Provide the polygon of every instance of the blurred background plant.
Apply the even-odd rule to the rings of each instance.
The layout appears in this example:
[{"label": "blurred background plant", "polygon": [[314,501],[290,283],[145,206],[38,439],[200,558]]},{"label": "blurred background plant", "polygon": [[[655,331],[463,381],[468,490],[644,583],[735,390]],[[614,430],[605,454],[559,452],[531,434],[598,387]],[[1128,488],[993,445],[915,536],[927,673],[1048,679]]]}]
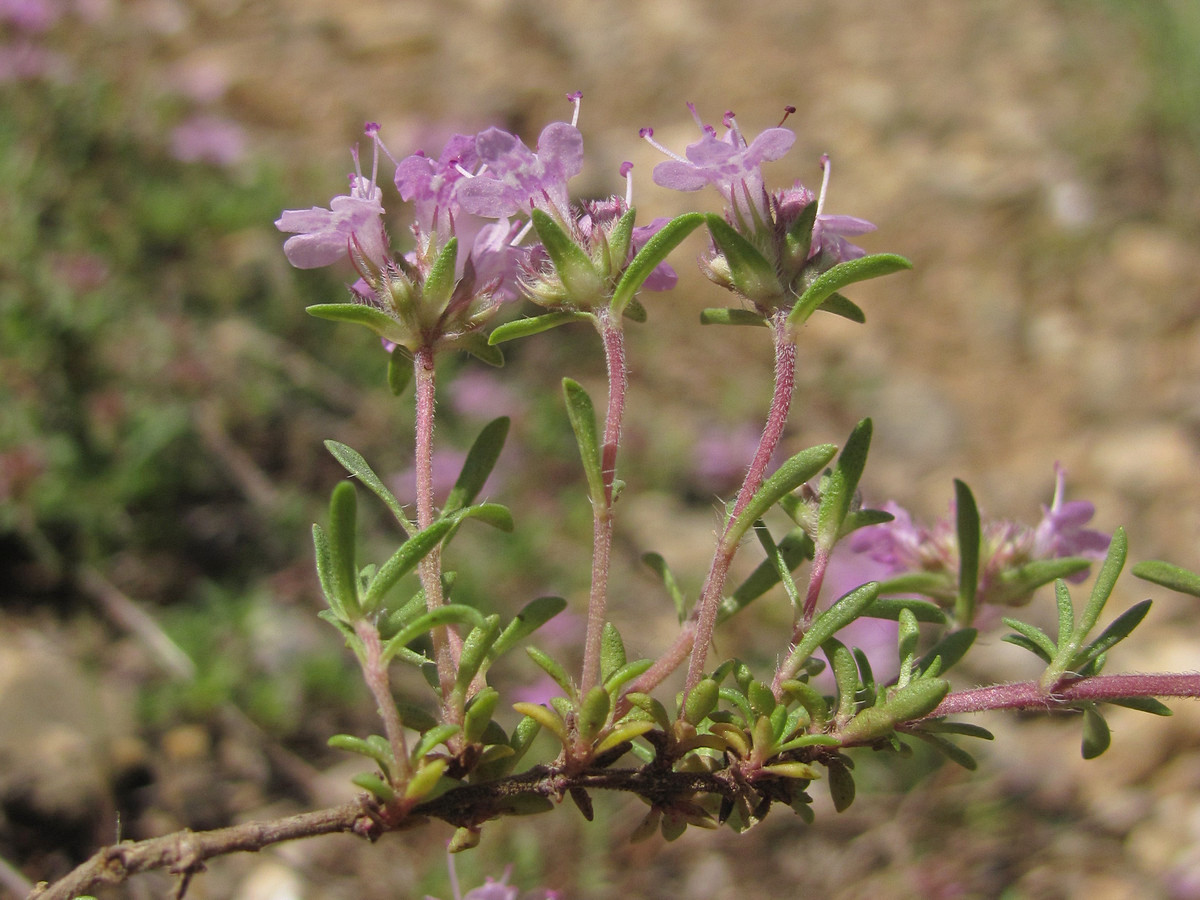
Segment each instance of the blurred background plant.
[{"label": "blurred background plant", "polygon": [[[866,332],[817,327],[800,373],[800,422],[790,448],[842,437],[862,414],[877,418],[871,500],[893,497],[930,516],[944,511],[952,474],[966,477],[991,513],[1027,518],[1049,494],[1050,462],[1060,456],[1107,526],[1128,523],[1138,559],[1159,554],[1196,568],[1200,410],[1197,112],[1200,25],[1190,2],[938,6],[880,13],[872,3],[745,3],[735,20],[721,4],[407,3],[372,2],[349,17],[322,1],[27,2],[0,3],[0,661],[0,855],[34,878],[50,876],[119,832],[129,838],[302,808],[346,790],[342,758],[323,747],[329,733],[369,730],[373,711],[341,647],[321,628],[307,533],[342,471],[320,442],[336,436],[403,481],[410,412],[387,395],[378,343],[303,315],[305,305],[340,300],[351,273],[293,273],[270,224],[283,208],[325,201],[364,120],[381,120],[394,148],[436,147],[445,131],[497,121],[532,138],[534,124],[565,117],[562,92],[585,90],[584,128],[603,161],[584,173],[589,193],[609,194],[620,159],[633,158],[641,216],[678,211],[648,177],[656,158],[636,145],[637,126],[676,121],[680,147],[691,132],[680,101],[732,106],[754,132],[794,102],[802,156],[836,151],[838,208],[860,210],[918,264],[913,281],[866,291]],[[597,803],[597,826],[582,829],[570,812],[497,830],[458,864],[465,885],[514,863],[513,884],[558,886],[570,896],[729,896],[751,875],[764,894],[806,883],[826,894],[1059,896],[1136,887],[1140,896],[1200,897],[1196,822],[1200,720],[1185,708],[1167,732],[1118,734],[1110,762],[1077,766],[1075,730],[1019,723],[1020,741],[998,726],[992,776],[969,784],[923,759],[859,775],[880,793],[810,831],[781,817],[732,844],[694,836],[669,847],[625,844],[642,811],[623,801]],[[613,610],[661,601],[662,627],[638,636],[648,654],[666,643],[674,613],[636,561],[645,550],[661,551],[693,594],[710,551],[716,502],[742,474],[727,454],[770,381],[760,335],[745,335],[745,363],[719,364],[729,345],[694,326],[696,310],[715,302],[679,253],[683,285],[630,340],[634,380]],[[604,364],[586,336],[563,330],[515,349],[499,383],[465,362],[440,422],[439,447],[460,450],[491,415],[515,416],[495,488],[519,517],[515,535],[462,533],[459,599],[510,613],[538,593],[581,595],[590,523],[556,383],[563,373],[597,385]],[[261,883],[300,897],[448,895],[438,833],[390,838],[386,854],[332,841],[231,864],[206,882],[213,896],[251,897]],[[1166,598],[1152,667],[1194,667],[1194,608]],[[750,623],[734,622],[720,638],[758,667]],[[363,502],[363,532],[391,541],[384,511]],[[869,862],[876,875],[847,885],[838,873]],[[1028,761],[1041,752],[1063,760],[1053,777]],[[534,668],[497,675],[536,687]],[[905,797],[921,777],[944,789]],[[759,612],[787,627],[783,604]]]}]

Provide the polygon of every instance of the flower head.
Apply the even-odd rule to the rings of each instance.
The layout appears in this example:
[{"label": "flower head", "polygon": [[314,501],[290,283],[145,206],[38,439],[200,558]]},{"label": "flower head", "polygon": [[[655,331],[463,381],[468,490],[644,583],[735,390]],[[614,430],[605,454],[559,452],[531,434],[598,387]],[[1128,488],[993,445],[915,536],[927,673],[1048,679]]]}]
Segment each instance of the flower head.
[{"label": "flower head", "polygon": [[[1082,527],[1094,516],[1094,505],[1085,501],[1062,502],[1065,471],[1056,465],[1056,488],[1051,507],[1043,507],[1043,519],[1034,527],[1007,520],[983,521],[977,603],[999,606],[1020,606],[1030,601],[1034,587],[1017,575],[1021,567],[1034,561],[1078,557],[1092,561],[1104,559],[1111,537],[1105,533]],[[949,515],[928,526],[915,522],[910,513],[890,501],[882,508],[893,516],[892,521],[859,529],[834,549],[827,578],[832,590],[847,589],[871,580],[881,580],[905,573],[922,572],[943,577],[945,584],[940,600],[952,605],[957,588],[959,553],[955,513],[953,507]],[[1086,568],[1069,577],[1076,581],[1086,577]]]},{"label": "flower head", "polygon": [[[465,349],[490,362],[500,362],[495,351],[488,350],[479,329],[494,314],[500,303],[516,296],[516,270],[521,251],[514,246],[521,225],[506,221],[485,222],[464,213],[457,199],[461,183],[471,180],[467,165],[478,165],[474,137],[454,135],[435,162],[419,152],[396,164],[395,184],[403,199],[413,204],[415,248],[403,256],[392,255],[383,226],[382,191],[376,181],[380,151],[393,160],[378,136],[379,125],[369,124],[366,130],[374,145],[370,179],[363,176],[355,151],[355,173],[350,176],[351,193],[334,198],[328,209],[286,210],[276,223],[278,229],[295,233],[283,246],[290,262],[300,268],[320,267],[349,258],[361,276],[351,289],[352,303],[313,307],[314,315],[363,323],[380,335],[389,351],[399,345],[412,354],[422,348]],[[370,308],[370,313],[354,310],[355,306]]]},{"label": "flower head", "polygon": [[825,215],[823,209],[830,169],[828,157],[822,157],[823,179],[819,196],[798,181],[788,190],[772,193],[766,190],[761,165],[782,158],[795,141],[795,133],[781,126],[769,128],[748,142],[730,111],[724,117],[725,133],[719,137],[715,128],[700,121],[693,105],[688,105],[701,130],[701,138],[688,146],[681,157],[654,141],[652,129],[642,129],[641,136],[672,159],[655,167],[653,180],[661,186],[691,192],[712,184],[726,200],[725,219],[735,234],[722,237],[713,226],[713,247],[701,260],[701,269],[709,279],[749,300],[764,317],[788,308],[818,276],[836,264],[863,256],[865,252],[846,239],[875,229],[873,224],[853,217]]}]

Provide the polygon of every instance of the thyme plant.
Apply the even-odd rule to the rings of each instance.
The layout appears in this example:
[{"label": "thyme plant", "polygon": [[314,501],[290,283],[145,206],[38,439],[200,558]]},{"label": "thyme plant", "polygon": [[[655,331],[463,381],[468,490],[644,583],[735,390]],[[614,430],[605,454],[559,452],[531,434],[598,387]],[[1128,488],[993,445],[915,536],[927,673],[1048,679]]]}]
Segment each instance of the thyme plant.
[{"label": "thyme plant", "polygon": [[[678,838],[688,827],[748,829],[778,805],[811,822],[813,789],[828,789],[839,812],[855,798],[854,758],[863,753],[905,754],[915,740],[972,769],[971,744],[992,736],[963,715],[995,709],[1081,710],[1084,757],[1102,754],[1110,742],[1103,712],[1111,704],[1167,715],[1162,697],[1200,697],[1200,673],[1109,674],[1107,653],[1136,629],[1151,608],[1149,599],[1099,624],[1127,558],[1127,536],[1090,530],[1091,504],[1065,500],[1063,471],[1038,525],[983,520],[970,488],[956,481],[952,516],[929,526],[900,509],[863,507],[860,490],[872,436],[872,421],[861,421],[840,446],[819,443],[772,465],[791,410],[798,350],[817,312],[864,322],[864,311],[842,292],[858,282],[903,272],[911,263],[898,254],[867,254],[851,241],[875,227],[862,219],[826,212],[831,162],[823,157],[821,186],[767,190],[762,165],[784,158],[796,137],[783,123],[749,138],[730,112],[717,129],[692,110],[700,136],[679,155],[640,133],[668,158],[652,171],[656,186],[681,191],[717,190],[725,209],[638,224],[631,163],[621,165],[626,190],[605,200],[573,203],[567,185],[584,164],[579,94],[572,94],[573,120],[547,125],[533,149],[500,128],[452,137],[438,156],[393,157],[370,124],[371,162],[366,172],[356,151],[348,191],[323,208],[285,211],[277,221],[289,262],[302,269],[349,263],[358,276],[342,300],[309,307],[314,316],[367,327],[380,337],[390,391],[415,406],[416,504],[403,506],[361,453],[332,439],[325,446],[351,476],[333,489],[327,520],[313,527],[317,574],[328,607],[322,613],[351,651],[379,711],[380,734],[331,735],[330,745],[363,758],[357,800],[290,819],[108,847],[75,873],[34,896],[62,899],[150,868],[169,866],[186,882],[213,856],[341,830],[372,839],[438,818],[456,827],[451,851],[474,847],[484,828],[508,816],[549,812],[567,797],[590,820],[596,791],[631,792],[647,804],[631,838]],[[640,625],[609,616],[609,577],[623,491],[621,444],[629,380],[625,330],[671,310],[648,296],[676,284],[667,258],[689,234],[702,229],[710,240],[699,267],[730,301],[702,312],[701,325],[760,327],[774,357],[774,385],[765,399],[762,436],[727,507],[698,596],[687,596],[663,556],[645,550],[665,590],[638,605],[674,604],[678,633],[649,658],[629,659],[622,633]],[[563,372],[564,423],[574,434],[593,520],[590,587],[585,598],[536,597],[518,609],[488,613],[455,598],[455,567],[471,565],[453,546],[460,528],[518,528],[522,513],[482,497],[510,428],[503,411],[481,430],[444,502],[434,502],[438,362],[460,352],[499,368],[503,345],[568,326],[594,329],[607,364],[603,419],[584,386]],[[1035,681],[954,689],[954,670],[971,652],[979,627],[996,627],[1045,666]],[[758,633],[777,663],[763,671],[712,651],[719,626],[757,601],[790,604],[792,627]],[[548,703],[512,702],[488,678],[513,653],[526,653],[558,687]],[[363,491],[390,510],[405,538],[387,559],[366,559],[360,545],[356,508]],[[538,629],[570,606],[586,615],[579,669],[538,648]],[[1134,566],[1133,575],[1200,597],[1200,577],[1161,561]],[[385,184],[390,179],[410,212],[411,235],[397,251],[385,225]],[[1017,616],[1042,586],[1057,604],[1058,628],[1049,633]],[[391,676],[397,667],[414,667],[429,687],[423,702],[397,698]],[[860,646],[861,622],[890,620],[891,644]],[[762,559],[741,583],[730,583],[731,563],[743,551]],[[499,881],[468,895],[513,898],[517,889]],[[530,758],[539,731],[553,735],[552,752]],[[1092,590],[1072,588],[1097,564]],[[665,687],[679,672],[683,689]]]}]

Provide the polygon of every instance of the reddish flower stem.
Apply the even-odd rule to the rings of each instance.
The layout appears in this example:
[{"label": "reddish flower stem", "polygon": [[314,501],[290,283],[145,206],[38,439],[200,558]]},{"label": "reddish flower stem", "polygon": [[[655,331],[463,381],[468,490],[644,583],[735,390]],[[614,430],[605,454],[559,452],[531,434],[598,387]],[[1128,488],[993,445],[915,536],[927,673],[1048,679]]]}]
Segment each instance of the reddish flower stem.
[{"label": "reddish flower stem", "polygon": [[355,621],[355,631],[363,645],[365,655],[360,661],[366,683],[375,700],[396,765],[396,770],[390,773],[393,786],[398,787],[407,782],[410,771],[407,748],[400,717],[391,690],[387,664],[382,659],[382,641],[378,630],[373,623],[365,619]]},{"label": "reddish flower stem", "polygon": [[628,382],[623,333],[619,321],[614,321],[608,310],[601,310],[597,315],[596,323],[604,344],[609,390],[604,431],[601,449],[601,470],[604,494],[602,500],[593,497],[594,538],[591,585],[588,608],[588,616],[580,690],[584,695],[600,681],[600,653],[605,616],[613,534],[613,512],[615,472]]},{"label": "reddish flower stem", "polygon": [[1164,674],[1122,674],[1092,677],[1064,683],[1050,691],[1044,690],[1036,681],[988,686],[948,694],[939,705],[927,718],[992,710],[1019,709],[1047,710],[1083,701],[1103,701],[1139,697],[1179,697],[1200,698],[1200,673],[1168,673]]},{"label": "reddish flower stem", "polygon": [[[435,408],[435,362],[432,348],[424,347],[417,351],[414,360],[414,375],[416,390],[415,463],[417,487],[417,527],[422,530],[434,523],[432,454]],[[433,629],[431,636],[443,702],[443,719],[450,724],[462,724],[461,698],[456,704],[454,689],[462,640],[453,626],[438,626]],[[427,611],[444,605],[440,547],[436,547],[419,564],[418,573],[424,591]]]},{"label": "reddish flower stem", "polygon": [[[690,661],[684,690],[686,696],[703,677],[708,649],[712,637],[728,571],[737,549],[737,543],[728,541],[730,529],[764,481],[769,463],[782,436],[787,420],[794,388],[796,348],[788,332],[785,312],[779,312],[771,320],[775,349],[775,383],[769,412],[759,445],[728,517],[698,602],[692,614],[696,624],[693,635],[685,629],[675,643],[690,639]],[[653,686],[646,683],[651,673],[659,674],[652,667],[636,683],[636,690],[646,690]],[[673,646],[663,658],[678,655],[679,646]]]}]

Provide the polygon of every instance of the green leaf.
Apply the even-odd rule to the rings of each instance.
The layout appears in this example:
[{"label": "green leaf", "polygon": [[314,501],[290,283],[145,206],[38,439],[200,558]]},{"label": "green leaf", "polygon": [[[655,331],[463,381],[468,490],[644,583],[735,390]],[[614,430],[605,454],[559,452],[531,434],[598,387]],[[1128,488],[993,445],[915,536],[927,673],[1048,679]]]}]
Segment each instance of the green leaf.
[{"label": "green leaf", "polygon": [[467,741],[471,743],[479,742],[490,724],[499,698],[499,692],[489,686],[485,686],[475,695],[467,705],[464,714],[463,732]]},{"label": "green leaf", "polygon": [[307,307],[306,312],[315,317],[331,321],[364,325],[379,336],[400,344],[410,339],[411,335],[401,324],[380,310],[365,305],[354,303],[340,304],[319,304]]},{"label": "green leaf", "polygon": [[817,308],[821,311],[825,311],[847,319],[858,324],[863,324],[867,321],[864,311],[857,305],[841,294],[836,292],[825,299]]},{"label": "green leaf", "polygon": [[331,585],[346,619],[355,620],[363,613],[358,594],[357,568],[355,563],[356,547],[356,493],[353,485],[347,482],[339,482],[331,494],[329,540],[330,566],[329,572]]},{"label": "green leaf", "polygon": [[385,805],[395,799],[396,794],[393,788],[382,780],[379,776],[373,773],[363,773],[350,778],[353,784],[367,791],[377,798],[380,803]]},{"label": "green leaf", "polygon": [[400,396],[404,391],[413,378],[413,362],[411,354],[401,345],[397,343],[389,356],[387,372],[387,382],[390,392],[395,396]]},{"label": "green leaf", "polygon": [[604,295],[604,282],[590,259],[580,246],[574,242],[552,217],[539,208],[531,211],[531,220],[541,242],[568,294],[570,304],[582,309],[593,309]]},{"label": "green leaf", "polygon": [[[760,564],[733,593],[722,601],[718,616],[718,622],[723,622],[780,582],[778,569],[774,561],[768,560]],[[803,561],[813,558],[813,545],[810,537],[800,527],[791,531],[776,545],[783,561],[789,571],[794,571]]]},{"label": "green leaf", "polygon": [[396,765],[392,754],[384,740],[382,748],[379,743],[344,734],[338,734],[329,738],[327,744],[330,748],[358,754],[371,759],[377,763],[384,774],[389,776]]},{"label": "green leaf", "polygon": [[1037,656],[1047,663],[1051,662],[1053,658],[1052,654],[1048,654],[1043,647],[1021,634],[1010,634],[1002,637],[1001,641],[1021,648]]},{"label": "green leaf", "polygon": [[591,399],[581,385],[569,378],[563,378],[563,386],[568,414],[579,448],[592,502],[601,505],[605,504],[605,496],[595,414]]},{"label": "green leaf", "polygon": [[1075,633],[1076,645],[1081,644],[1095,625],[1114,588],[1125,562],[1127,553],[1127,537],[1123,528],[1118,527],[1112,537],[1108,552],[1094,583],[1090,597]]},{"label": "green leaf", "polygon": [[547,596],[538,598],[525,605],[517,615],[500,634],[493,646],[492,653],[494,657],[500,656],[566,608],[567,602],[562,597]]},{"label": "green leaf", "polygon": [[622,216],[609,233],[606,246],[609,258],[605,267],[609,272],[615,272],[624,268],[630,252],[632,241],[632,234],[636,217],[636,209],[631,207]]},{"label": "green leaf", "polygon": [[906,269],[912,269],[912,263],[903,257],[892,254],[875,254],[839,263],[817,277],[798,299],[788,317],[787,323],[793,331],[800,326],[832,295],[850,284],[882,276]]},{"label": "green leaf", "polygon": [[512,532],[515,526],[511,513],[505,505],[493,503],[483,503],[461,509],[447,517],[457,526],[462,520],[475,519],[505,532]]},{"label": "green leaf", "polygon": [[436,311],[435,316],[426,320],[431,321],[442,314],[449,305],[457,279],[456,274],[458,241],[456,237],[451,237],[436,257],[427,274],[422,285],[422,306],[430,312]]},{"label": "green leaf", "polygon": [[396,518],[406,533],[411,535],[416,529],[414,524],[407,518],[401,505],[392,493],[360,454],[345,444],[327,439],[324,443],[326,448],[343,467],[383,501]]},{"label": "green leaf", "polygon": [[1084,709],[1084,723],[1081,750],[1084,759],[1093,759],[1103,754],[1109,747],[1111,743],[1111,734],[1108,724],[1093,704],[1088,704]]},{"label": "green leaf", "polygon": [[922,678],[896,691],[883,703],[863,710],[837,734],[843,744],[868,743],[888,736],[894,731],[897,724],[917,720],[934,711],[949,691],[949,682],[936,678]]},{"label": "green leaf", "polygon": [[1139,711],[1161,716],[1172,716],[1172,710],[1156,698],[1146,697],[1130,697],[1106,701],[1113,705],[1129,708]]},{"label": "green leaf", "polygon": [[583,740],[591,742],[605,725],[610,711],[612,702],[609,694],[603,686],[597,685],[587,692],[581,701],[579,707],[578,725],[580,736]]},{"label": "green leaf", "polygon": [[798,268],[804,265],[809,256],[818,207],[818,203],[814,200],[805,206],[800,213],[789,226],[785,235],[785,245],[792,265]]},{"label": "green leaf", "polygon": [[462,604],[447,604],[429,611],[418,617],[385,643],[383,649],[383,658],[385,662],[394,656],[407,644],[435,628],[453,624],[462,624],[476,627],[484,624],[484,618],[478,610]]},{"label": "green leaf", "polygon": [[960,559],[958,589],[954,612],[956,624],[967,627],[973,622],[978,581],[981,545],[981,528],[979,512],[973,494],[964,482],[955,478],[956,526]]},{"label": "green leaf", "polygon": [[888,598],[880,597],[861,615],[871,618],[898,620],[901,613],[905,611],[911,612],[919,623],[947,624],[947,619],[942,609],[935,604],[922,600],[906,598]]},{"label": "green leaf", "polygon": [[616,626],[609,622],[605,622],[602,629],[600,658],[601,668],[601,683],[605,682],[628,662],[623,641]]},{"label": "green leaf", "polygon": [[513,709],[532,720],[538,725],[546,729],[555,735],[565,747],[568,742],[568,735],[565,723],[556,711],[544,706],[526,702],[513,703]]},{"label": "green leaf", "polygon": [[453,513],[473,502],[487,481],[501,453],[508,433],[511,420],[503,415],[491,421],[483,428],[468,452],[460,474],[448,496],[443,509],[443,514]]},{"label": "green leaf", "polygon": [[934,748],[953,762],[970,771],[974,771],[977,767],[977,763],[972,755],[955,744],[937,734],[931,733],[925,729],[909,732]]},{"label": "green leaf", "polygon": [[331,545],[329,539],[324,530],[314,523],[312,530],[316,567],[319,580],[323,593],[333,613],[337,619],[345,619],[346,615],[342,607],[339,590],[334,580]]},{"label": "green leaf", "polygon": [[502,351],[497,347],[489,343],[487,338],[481,331],[472,331],[454,338],[452,345],[454,349],[468,353],[488,365],[497,368],[504,366],[504,357]]},{"label": "green leaf", "polygon": [[768,326],[768,321],[763,315],[755,311],[739,308],[705,308],[700,315],[700,323],[706,325],[712,325]]},{"label": "green leaf", "polygon": [[880,593],[889,595],[914,593],[941,599],[954,596],[948,587],[949,583],[945,575],[920,572],[913,572],[886,579],[880,583]]},{"label": "green leaf", "polygon": [[[975,628],[962,628],[947,635],[935,644],[916,664],[916,670],[932,675],[946,672],[963,658],[974,642],[979,632]],[[936,671],[932,672],[930,670],[935,660],[941,658]]]},{"label": "green leaf", "polygon": [[828,550],[832,549],[840,534],[844,521],[852,506],[861,476],[865,467],[873,430],[871,419],[865,418],[857,424],[845,444],[831,473],[822,479],[820,504],[818,510],[817,542]]},{"label": "green leaf", "polygon": [[1190,596],[1200,597],[1200,574],[1191,571],[1164,561],[1153,560],[1136,564],[1131,571],[1134,576]]},{"label": "green leaf", "polygon": [[488,616],[468,634],[463,643],[455,683],[456,690],[465,694],[486,660],[500,632],[500,617],[497,613]]},{"label": "green leaf", "polygon": [[1141,622],[1150,609],[1152,601],[1148,599],[1136,604],[1124,612],[1107,627],[1073,662],[1074,667],[1081,668],[1128,636]]},{"label": "green leaf", "polygon": [[494,329],[489,336],[489,343],[494,345],[544,332],[568,323],[578,321],[594,321],[595,317],[591,312],[572,311],[559,311],[505,323]]},{"label": "green leaf", "polygon": [[637,678],[653,666],[653,660],[647,659],[639,659],[626,663],[611,673],[603,681],[604,688],[615,697],[622,687]]},{"label": "green leaf", "polygon": [[788,662],[789,668],[793,672],[824,643],[838,631],[860,616],[876,599],[879,586],[877,582],[870,582],[846,594],[818,616],[790,656]]},{"label": "green leaf", "polygon": [[1057,649],[1055,643],[1045,632],[1033,625],[1010,617],[1003,617],[1001,622],[1024,638],[1027,643],[1007,641],[1025,647],[1033,646],[1034,652],[1048,662],[1052,659]]},{"label": "green leaf", "polygon": [[790,458],[762,484],[740,514],[730,525],[723,539],[725,550],[735,548],[749,528],[785,495],[796,489],[816,475],[833,457],[838,450],[835,444],[823,444],[806,449]]},{"label": "green leaf", "polygon": [[892,521],[895,516],[882,510],[872,509],[860,509],[850,511],[845,518],[841,532],[841,538],[860,528]]},{"label": "green leaf", "polygon": [[955,734],[978,738],[984,740],[994,740],[994,735],[987,729],[971,723],[958,722],[935,719],[922,722],[919,731],[913,730],[913,734],[926,733],[940,733]]},{"label": "green leaf", "polygon": [[753,302],[777,302],[784,295],[785,291],[779,280],[773,264],[766,259],[758,249],[717,214],[706,214],[706,221],[714,243],[728,264],[732,281],[738,292]]},{"label": "green leaf", "polygon": [[658,553],[650,552],[642,555],[642,562],[655,572],[662,582],[673,602],[679,622],[683,622],[687,615],[686,601],[678,584],[664,558]]},{"label": "green leaf", "polygon": [[615,288],[610,307],[614,315],[623,314],[651,272],[681,243],[683,239],[700,225],[705,217],[699,213],[686,213],[673,219],[656,232],[639,251],[624,271]]},{"label": "green leaf", "polygon": [[719,684],[711,678],[704,678],[688,694],[684,701],[683,715],[685,721],[694,726],[699,726],[716,707],[719,699]]},{"label": "green leaf", "polygon": [[844,812],[852,803],[855,796],[855,783],[849,770],[840,759],[834,759],[826,763],[828,774],[828,783],[832,801],[837,812]]},{"label": "green leaf", "polygon": [[999,606],[1006,605],[1020,605],[1040,587],[1061,578],[1065,579],[1084,571],[1090,567],[1092,560],[1082,557],[1064,557],[1048,560],[1035,560],[1015,569],[1002,572],[989,590],[989,601]]},{"label": "green leaf", "polygon": [[461,731],[460,726],[453,724],[440,724],[422,734],[410,754],[411,760],[414,764],[419,762],[437,746],[444,743]]},{"label": "green leaf", "polygon": [[[785,591],[793,608],[797,610],[802,609],[803,602],[791,574],[787,559],[782,554],[772,538],[765,523],[760,519],[754,523],[754,531],[767,557],[767,562],[774,566],[777,576]],[[681,614],[680,622],[684,621]]]},{"label": "green leaf", "polygon": [[535,647],[525,647],[526,652],[535,663],[553,679],[569,698],[574,698],[576,694],[575,686],[564,668],[543,651]]},{"label": "green leaf", "polygon": [[383,564],[369,586],[363,599],[363,608],[372,612],[376,610],[389,590],[435,548],[455,524],[455,520],[441,519],[411,537]]}]

